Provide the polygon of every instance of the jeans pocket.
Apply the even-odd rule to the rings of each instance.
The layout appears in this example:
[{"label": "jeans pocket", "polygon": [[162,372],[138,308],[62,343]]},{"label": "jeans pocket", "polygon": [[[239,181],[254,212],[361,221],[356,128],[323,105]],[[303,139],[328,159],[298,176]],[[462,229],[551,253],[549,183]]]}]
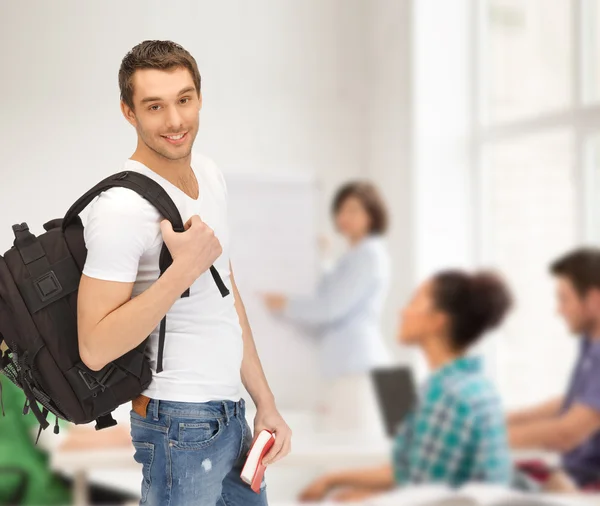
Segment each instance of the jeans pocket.
[{"label": "jeans pocket", "polygon": [[151,483],[151,472],[154,455],[154,444],[145,442],[140,442],[132,441],[135,449],[134,460],[138,463],[142,464],[143,467],[142,472],[143,479],[142,483],[141,498],[141,504],[146,502]]},{"label": "jeans pocket", "polygon": [[198,420],[186,422],[180,422],[178,425],[178,440],[170,442],[174,448],[184,450],[197,450],[205,448],[212,444],[220,435],[223,431],[224,425],[220,417],[208,420]]},{"label": "jeans pocket", "polygon": [[251,444],[253,439],[253,435],[252,430],[249,425],[244,418],[241,423],[242,423],[242,436],[243,434],[242,441],[241,454],[245,457],[251,448]]}]

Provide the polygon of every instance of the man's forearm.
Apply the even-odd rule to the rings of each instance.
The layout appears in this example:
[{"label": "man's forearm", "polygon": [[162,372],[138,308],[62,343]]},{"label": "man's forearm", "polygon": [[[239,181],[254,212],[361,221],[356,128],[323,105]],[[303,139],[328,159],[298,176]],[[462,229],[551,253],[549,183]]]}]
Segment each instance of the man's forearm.
[{"label": "man's forearm", "polygon": [[565,453],[575,449],[595,434],[600,430],[600,413],[595,406],[577,402],[559,416],[549,419],[509,426],[509,436],[511,445],[515,448],[538,448]]},{"label": "man's forearm", "polygon": [[333,473],[327,476],[327,479],[331,488],[349,486],[355,486],[361,488],[365,488],[383,491],[388,490],[394,487],[395,483],[392,466],[389,463],[380,467]]},{"label": "man's forearm", "polygon": [[242,381],[257,408],[260,407],[274,405],[275,401],[273,394],[269,386],[256,349],[252,334],[244,332],[244,356],[242,362],[241,373]]},{"label": "man's forearm", "polygon": [[133,349],[149,336],[172,306],[185,290],[186,282],[185,275],[178,270],[174,263],[151,287],[138,296],[133,298],[111,313],[98,323],[89,335],[80,337],[80,354],[85,364],[93,370],[99,370],[108,363]]},{"label": "man's forearm", "polygon": [[524,423],[509,427],[509,438],[510,446],[515,449],[536,449],[548,451],[563,452],[569,450],[572,445],[570,436],[565,431],[561,425],[559,419],[551,419]]},{"label": "man's forearm", "polygon": [[260,361],[244,305],[231,272],[232,285],[235,302],[235,306],[242,332],[243,344],[243,357],[241,369],[241,376],[244,386],[250,395],[257,408],[263,406],[270,406],[275,404],[274,397],[269,386]]},{"label": "man's forearm", "polygon": [[514,412],[509,414],[507,418],[508,425],[514,425],[547,419],[558,416],[563,403],[563,397],[558,397],[535,407]]}]

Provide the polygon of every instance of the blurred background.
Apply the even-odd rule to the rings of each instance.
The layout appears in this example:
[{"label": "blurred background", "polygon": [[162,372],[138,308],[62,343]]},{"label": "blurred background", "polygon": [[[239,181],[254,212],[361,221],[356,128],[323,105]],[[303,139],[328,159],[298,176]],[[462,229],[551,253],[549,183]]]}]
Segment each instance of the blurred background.
[{"label": "blurred background", "polygon": [[[395,344],[400,309],[418,282],[441,267],[494,266],[507,277],[518,302],[506,325],[480,348],[508,408],[534,403],[563,391],[575,357],[575,343],[555,313],[554,287],[547,266],[557,256],[578,245],[597,243],[600,233],[600,2],[593,0],[273,0],[180,1],[138,0],[97,2],[24,0],[0,3],[1,95],[0,151],[2,158],[0,193],[0,244],[3,252],[12,244],[11,224],[26,220],[37,233],[46,220],[63,215],[73,201],[101,178],[118,171],[135,146],[135,132],[120,115],[117,70],[128,49],[145,39],[172,39],[195,56],[202,76],[203,108],[196,148],[218,162],[230,185],[234,264],[266,373],[290,425],[311,424],[314,395],[319,389],[315,343],[270,317],[260,301],[261,291],[311,292],[321,263],[345,250],[330,219],[330,200],[339,186],[349,180],[368,179],[378,186],[389,206],[391,225],[387,240],[393,275],[383,317],[384,339],[396,363],[410,365],[421,378],[425,368],[412,351]],[[316,472],[318,461],[306,460],[271,470],[270,487],[275,500],[289,500]],[[137,470],[119,473],[123,487],[135,492],[140,486]],[[116,483],[106,470],[96,473],[97,479]],[[278,249],[274,237],[285,237]]]}]

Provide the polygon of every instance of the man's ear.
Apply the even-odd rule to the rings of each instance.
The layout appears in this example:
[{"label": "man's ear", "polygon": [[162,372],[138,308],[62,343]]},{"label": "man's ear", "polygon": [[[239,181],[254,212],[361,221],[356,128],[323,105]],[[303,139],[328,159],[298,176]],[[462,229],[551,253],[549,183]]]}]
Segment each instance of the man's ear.
[{"label": "man's ear", "polygon": [[585,297],[586,301],[588,307],[593,310],[596,314],[600,314],[600,288],[592,287],[588,292]]},{"label": "man's ear", "polygon": [[202,108],[202,93],[201,90],[198,94],[199,104],[199,110],[203,109]]},{"label": "man's ear", "polygon": [[126,104],[122,101],[120,103],[122,113],[125,118],[132,126],[136,127],[137,125],[137,121],[135,116],[135,112]]}]

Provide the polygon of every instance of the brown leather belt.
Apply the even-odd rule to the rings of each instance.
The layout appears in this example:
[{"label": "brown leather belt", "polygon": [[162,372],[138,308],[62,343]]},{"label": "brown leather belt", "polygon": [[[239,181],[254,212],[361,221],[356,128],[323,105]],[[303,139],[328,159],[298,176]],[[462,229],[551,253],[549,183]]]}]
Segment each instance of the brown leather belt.
[{"label": "brown leather belt", "polygon": [[146,418],[147,414],[147,408],[151,399],[148,397],[143,395],[139,395],[139,396],[132,400],[132,410],[141,417]]}]

